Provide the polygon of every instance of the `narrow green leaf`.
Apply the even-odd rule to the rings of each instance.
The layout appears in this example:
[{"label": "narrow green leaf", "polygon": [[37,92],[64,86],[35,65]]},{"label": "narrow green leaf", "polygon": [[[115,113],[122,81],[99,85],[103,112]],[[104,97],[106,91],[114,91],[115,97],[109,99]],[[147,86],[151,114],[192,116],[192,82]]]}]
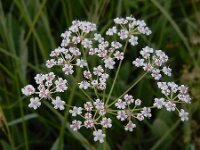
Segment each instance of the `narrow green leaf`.
[{"label": "narrow green leaf", "polygon": [[8,122],[8,126],[12,126],[23,122],[25,119],[26,121],[34,118],[37,118],[39,116],[37,114],[33,113],[34,114],[29,114],[24,116],[24,119],[20,118],[13,120],[10,122]]}]

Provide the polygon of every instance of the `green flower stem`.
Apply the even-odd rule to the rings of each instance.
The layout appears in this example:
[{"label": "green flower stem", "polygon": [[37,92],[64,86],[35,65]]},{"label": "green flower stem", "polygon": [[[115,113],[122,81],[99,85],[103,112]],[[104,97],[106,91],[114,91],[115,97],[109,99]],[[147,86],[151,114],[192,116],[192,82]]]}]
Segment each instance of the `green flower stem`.
[{"label": "green flower stem", "polygon": [[164,132],[166,133],[162,135],[162,138],[161,136],[157,142],[156,142],[150,150],[155,150],[159,149],[159,145],[160,147],[163,143],[163,140],[164,142],[167,138],[167,137],[171,135],[171,134],[177,127],[180,123],[180,120],[178,120],[174,123],[173,124],[170,128],[169,128],[167,132]]},{"label": "green flower stem", "polygon": [[[93,88],[97,98],[99,99],[99,96],[97,90],[95,86],[93,86]],[[86,61],[87,60],[86,57],[86,55],[83,48],[82,47],[83,51],[82,49],[83,57]],[[88,71],[91,72],[89,68],[88,64],[87,62],[87,66],[86,66]],[[92,79],[90,77],[90,81],[92,81]]]},{"label": "green flower stem", "polygon": [[[103,150],[107,150],[107,145],[106,136],[103,143]],[[106,128],[102,128],[104,134],[106,135]]]},{"label": "green flower stem", "polygon": [[103,102],[105,102],[105,90],[103,90]]},{"label": "green flower stem", "polygon": [[[99,97],[105,100],[108,96],[105,92],[106,92],[106,91],[102,93],[98,93],[98,95],[101,96]],[[93,96],[95,96],[97,95],[93,92],[87,91],[87,93]],[[118,97],[111,96],[110,95],[110,99],[114,100]],[[103,98],[103,97],[104,97],[105,98]]]},{"label": "green flower stem", "polygon": [[[57,150],[62,150],[62,145],[64,141],[64,134],[65,128],[67,121],[68,116],[70,107],[67,107],[64,115],[64,120],[63,120],[61,128],[59,137],[60,137],[59,143],[57,148],[59,149]],[[76,89],[76,85],[78,84],[73,84],[73,85],[69,98],[67,105],[71,105],[72,103],[73,98],[75,94]],[[76,76],[75,78],[75,82],[77,82],[78,78],[79,80],[80,68],[79,69],[78,67]]]},{"label": "green flower stem", "polygon": [[144,78],[147,73],[146,71],[145,73],[136,80],[124,93],[117,98],[110,104],[109,103],[108,108],[114,104],[117,100],[121,98],[128,92],[140,81]]},{"label": "green flower stem", "polygon": [[[103,96],[102,94],[103,100],[104,104],[105,103],[106,91],[106,89],[103,90]],[[105,72],[108,72],[107,69],[108,68],[105,68]],[[101,97],[101,92],[100,95]]]},{"label": "green flower stem", "polygon": [[[134,111],[140,111],[144,108],[133,108],[132,110],[130,109],[122,109],[122,111],[131,111],[129,110]],[[108,110],[108,112],[118,112],[120,110],[118,109],[114,110]],[[146,107],[152,109],[157,107],[153,106],[148,106],[150,107]]]},{"label": "green flower stem", "polygon": [[[111,89],[108,96],[106,102],[106,106],[108,104],[110,97],[113,91],[114,87],[116,83],[116,82],[119,72],[120,69],[122,64],[122,60],[120,60],[119,65],[117,69],[117,71],[115,75],[113,83],[111,87]],[[128,40],[127,40],[124,47],[123,52],[125,53],[128,43]]]},{"label": "green flower stem", "polygon": [[[89,99],[90,99],[92,103],[94,100],[82,89],[80,89],[83,94]],[[74,81],[75,82],[77,83],[75,83],[77,86],[78,82],[76,82],[76,79],[72,76],[72,77]]]},{"label": "green flower stem", "polygon": [[90,99],[92,103],[94,100],[82,89],[80,89],[85,96],[89,99]]}]

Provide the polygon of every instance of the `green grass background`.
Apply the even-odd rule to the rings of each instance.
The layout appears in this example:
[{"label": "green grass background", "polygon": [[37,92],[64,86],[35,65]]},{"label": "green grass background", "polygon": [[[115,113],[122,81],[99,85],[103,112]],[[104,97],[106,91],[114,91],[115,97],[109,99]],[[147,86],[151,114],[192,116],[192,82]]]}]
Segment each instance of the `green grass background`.
[{"label": "green grass background", "polygon": [[[85,149],[95,149],[144,150],[148,149],[155,150],[187,149],[191,150],[200,149],[200,0],[0,0],[0,149],[5,150],[47,150],[72,149],[76,150]],[[27,107],[29,100],[21,95],[21,88],[26,84],[34,82],[33,78],[36,73],[47,72],[44,63],[49,57],[49,53],[59,45],[61,41],[60,34],[70,26],[72,19],[88,20],[97,23],[99,31],[102,33],[112,24],[112,19],[118,16],[124,17],[128,15],[132,15],[139,19],[144,19],[153,32],[151,36],[142,38],[140,45],[134,48],[128,47],[127,60],[123,63],[118,81],[113,94],[118,95],[124,91],[128,86],[130,81],[134,79],[137,75],[134,71],[131,61],[137,57],[139,49],[143,46],[148,45],[157,49],[163,49],[170,57],[170,65],[173,70],[173,80],[180,84],[187,84],[190,88],[190,92],[193,99],[191,105],[184,108],[190,112],[189,122],[181,123],[176,113],[169,113],[164,110],[153,112],[154,117],[141,123],[137,123],[137,128],[131,133],[125,132],[119,122],[114,122],[113,128],[107,131],[106,144],[102,145],[92,141],[92,131],[81,130],[81,132],[74,132],[69,128],[68,113],[54,110],[49,102],[44,102],[42,106],[36,111]],[[136,97],[143,99],[145,105],[150,105],[154,96],[159,95],[159,91],[155,89],[155,83],[147,77],[135,88],[130,92]],[[64,95],[68,104],[75,104],[85,98],[81,92],[77,91],[76,86],[71,85],[70,90]],[[92,60],[94,64],[96,60]]]}]

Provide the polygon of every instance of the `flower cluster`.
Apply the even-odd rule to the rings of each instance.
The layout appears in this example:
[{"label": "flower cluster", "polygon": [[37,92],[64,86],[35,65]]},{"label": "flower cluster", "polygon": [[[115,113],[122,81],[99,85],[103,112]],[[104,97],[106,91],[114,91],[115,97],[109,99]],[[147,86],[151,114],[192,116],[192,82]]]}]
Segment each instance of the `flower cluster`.
[{"label": "flower cluster", "polygon": [[55,109],[65,110],[64,109],[65,101],[62,101],[60,97],[58,96],[55,97],[57,98],[53,98],[52,95],[54,93],[58,93],[66,91],[68,87],[67,84],[67,80],[60,78],[60,77],[56,79],[55,73],[51,72],[47,74],[37,74],[35,77],[35,81],[37,85],[38,83],[38,93],[36,90],[32,85],[28,85],[23,88],[22,89],[22,93],[27,96],[34,95],[38,95],[38,96],[31,98],[30,101],[29,107],[35,109],[37,109],[41,104],[40,100],[45,99],[52,100],[52,104],[53,104]]},{"label": "flower cluster", "polygon": [[[151,34],[151,30],[147,27],[145,22],[142,20],[137,20],[133,17],[129,16],[130,17],[122,18],[116,18],[114,19],[115,25],[107,30],[106,35],[113,36],[115,34],[117,34],[121,40],[126,40],[133,46],[137,45],[138,43],[138,37],[136,35],[140,34],[149,35]],[[118,31],[117,26],[118,25],[120,25],[120,29]]]},{"label": "flower cluster", "polygon": [[84,103],[84,108],[75,106],[69,111],[73,117],[78,115],[82,117],[84,120],[83,122],[79,120],[73,120],[71,126],[71,128],[75,131],[81,128],[82,127],[94,129],[93,133],[95,141],[100,140],[98,141],[102,143],[104,140],[105,134],[103,134],[101,129],[98,129],[97,131],[97,126],[101,126],[105,128],[111,128],[112,126],[112,121],[110,118],[106,117],[105,116],[106,112],[104,103],[99,99],[94,100],[96,101],[91,102],[87,101],[89,102]]},{"label": "flower cluster", "polygon": [[146,71],[150,73],[151,73],[151,75],[155,80],[159,80],[162,77],[161,72],[168,76],[171,76],[171,68],[167,66],[165,66],[166,62],[168,61],[168,57],[163,51],[159,50],[154,50],[154,49],[147,46],[140,51],[140,56],[141,54],[142,58],[135,58],[137,59],[133,61],[133,64],[137,67],[141,67]]},{"label": "flower cluster", "polygon": [[[188,120],[188,114],[179,104],[191,102],[191,98],[188,92],[188,88],[183,85],[179,86],[173,82],[158,82],[161,78],[163,74],[170,76],[172,75],[170,67],[166,65],[169,57],[161,50],[155,50],[147,46],[140,51],[140,58],[136,58],[133,62],[133,66],[143,68],[145,74],[142,76],[124,92],[117,98],[113,96],[111,97],[122,62],[125,58],[125,54],[128,45],[135,46],[138,44],[139,35],[150,35],[151,31],[146,25],[143,20],[137,20],[131,16],[124,18],[118,18],[114,19],[114,25],[106,31],[105,37],[102,35],[96,32],[96,25],[92,22],[74,20],[68,30],[61,34],[62,39],[61,46],[51,51],[50,55],[50,59],[46,61],[46,68],[59,67],[65,77],[70,76],[74,83],[87,98],[85,102],[80,102],[80,106],[71,106],[65,104],[66,102],[61,99],[57,93],[65,92],[68,88],[68,78],[65,79],[58,77],[52,72],[45,74],[37,74],[35,77],[35,81],[38,87],[34,89],[33,85],[28,85],[22,88],[22,93],[27,96],[31,96],[29,107],[35,109],[41,106],[41,100],[44,99],[50,100],[55,109],[64,110],[66,106],[70,108],[69,112],[72,118],[70,127],[75,131],[76,131],[82,128],[92,129],[94,138],[94,140],[103,143],[106,137],[106,129],[113,127],[113,117],[120,121],[121,121],[124,126],[124,130],[132,132],[136,127],[137,121],[142,121],[146,118],[152,118],[152,109],[160,109],[165,108],[168,112],[177,111],[181,120],[184,121]],[[142,100],[138,98],[134,98],[134,95],[129,94],[129,91],[148,73],[157,81],[157,85],[164,97],[154,98],[153,106],[143,106]],[[113,70],[118,67],[111,87],[107,85],[107,81],[111,75],[109,70]],[[90,60],[92,57],[100,61],[98,65],[91,64]],[[117,37],[114,41],[110,40],[110,36]],[[75,75],[80,77],[76,81]]]},{"label": "flower cluster", "polygon": [[189,103],[191,102],[191,98],[188,93],[188,87],[187,87],[183,85],[179,86],[173,82],[158,82],[157,84],[159,89],[161,89],[162,94],[166,97],[162,98],[156,98],[154,99],[154,103],[153,105],[159,109],[162,109],[160,108],[165,107],[168,112],[177,110],[182,121],[188,120],[188,112],[186,112],[182,109],[179,111],[178,107],[177,109],[177,104],[184,103]]}]

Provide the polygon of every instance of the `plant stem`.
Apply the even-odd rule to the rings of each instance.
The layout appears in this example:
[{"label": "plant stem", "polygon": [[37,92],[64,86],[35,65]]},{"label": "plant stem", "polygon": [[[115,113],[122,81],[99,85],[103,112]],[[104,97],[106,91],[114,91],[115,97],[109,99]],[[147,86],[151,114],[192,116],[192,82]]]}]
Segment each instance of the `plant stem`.
[{"label": "plant stem", "polygon": [[[64,139],[64,132],[67,121],[68,116],[70,107],[67,107],[64,115],[64,120],[63,120],[60,132],[60,136],[59,134],[60,138],[59,143],[57,148],[59,149],[57,150],[62,150],[62,146]],[[71,105],[73,98],[75,94],[76,86],[78,84],[73,84],[73,85],[69,98],[67,105]],[[79,69],[78,67],[77,72],[75,79],[75,82],[78,80],[80,72],[80,67]]]},{"label": "plant stem", "polygon": [[[93,97],[88,96],[90,95],[88,94],[82,89],[80,89],[83,94],[89,99],[91,100],[91,102],[95,101],[91,98]],[[72,75],[72,77],[74,81],[75,82],[76,82],[75,84],[77,85],[78,83],[76,81],[76,80]]]},{"label": "plant stem", "polygon": [[[113,83],[111,87],[111,89],[108,96],[106,102],[106,106],[108,104],[110,97],[113,91],[114,87],[116,83],[116,82],[119,72],[120,69],[122,64],[122,60],[120,60],[119,65],[117,69],[117,71],[115,75]],[[127,40],[124,47],[123,52],[125,53],[128,43],[128,40]]]},{"label": "plant stem", "polygon": [[[106,144],[107,146],[106,138],[106,136],[103,143],[103,150],[108,150],[105,148],[107,148]],[[102,129],[104,134],[106,135],[106,128],[104,128]]]},{"label": "plant stem", "polygon": [[172,125],[174,126],[170,126],[172,127],[168,130],[169,131],[164,134],[163,134],[162,138],[161,136],[160,138],[154,145],[150,150],[154,150],[158,149],[159,146],[162,145],[163,141],[170,135],[172,131],[176,129],[180,122],[180,120],[178,120]]},{"label": "plant stem", "polygon": [[87,98],[91,100],[91,102],[95,102],[94,101],[83,89],[80,89],[82,92]]},{"label": "plant stem", "polygon": [[[99,96],[96,88],[95,87],[94,85],[93,88],[97,98],[99,99]],[[82,47],[82,51],[84,59],[87,60],[86,55],[83,48]],[[88,71],[91,72],[89,68],[88,64],[87,62],[87,66],[86,66]],[[92,79],[90,78],[91,83],[92,81]]]},{"label": "plant stem", "polygon": [[147,73],[146,71],[145,73],[136,80],[126,91],[117,98],[110,104],[109,103],[108,108],[113,105],[116,101],[122,97],[128,92],[140,81],[144,78]]}]

